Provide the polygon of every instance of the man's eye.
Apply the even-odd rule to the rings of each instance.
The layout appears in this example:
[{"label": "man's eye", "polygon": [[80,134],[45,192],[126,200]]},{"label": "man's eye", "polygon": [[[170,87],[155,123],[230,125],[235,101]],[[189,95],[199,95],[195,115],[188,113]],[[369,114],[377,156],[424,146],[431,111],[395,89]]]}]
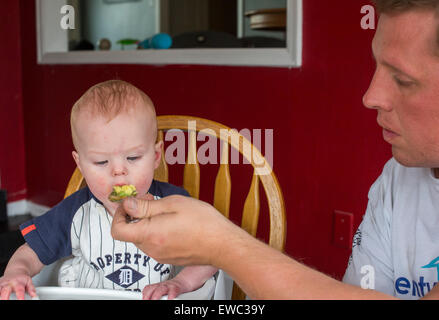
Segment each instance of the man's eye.
[{"label": "man's eye", "polygon": [[132,157],[127,157],[127,160],[131,161],[135,161],[141,158],[139,157],[141,156],[136,156]]},{"label": "man's eye", "polygon": [[394,77],[395,82],[400,86],[403,87],[409,87],[413,85],[413,82],[409,81],[405,81],[398,78],[399,77]]},{"label": "man's eye", "polygon": [[97,161],[99,162],[94,162],[95,165],[102,166],[108,163],[108,161]]}]

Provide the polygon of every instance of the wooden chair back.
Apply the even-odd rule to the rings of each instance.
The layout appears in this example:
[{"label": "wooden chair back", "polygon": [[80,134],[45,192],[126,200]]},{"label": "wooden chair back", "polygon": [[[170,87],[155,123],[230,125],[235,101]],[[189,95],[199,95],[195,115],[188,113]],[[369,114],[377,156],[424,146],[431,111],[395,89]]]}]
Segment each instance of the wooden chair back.
[{"label": "wooden chair back", "polygon": [[[213,206],[226,217],[229,218],[232,183],[229,168],[229,146],[238,150],[253,167],[253,176],[246,199],[243,206],[241,227],[253,236],[256,236],[260,209],[259,183],[261,182],[267,198],[270,224],[269,235],[269,246],[283,252],[286,238],[286,223],[285,208],[282,191],[277,179],[268,162],[257,148],[253,146],[251,142],[235,130],[216,122],[202,118],[187,116],[170,115],[168,116],[158,116],[158,141],[163,141],[165,132],[169,130],[176,129],[188,132],[188,152],[183,175],[183,186],[191,196],[198,199],[200,190],[200,166],[197,159],[197,131],[213,136],[221,140],[222,148],[221,160],[215,181]],[[65,195],[67,197],[86,185],[80,170],[76,168],[69,182]],[[168,166],[166,162],[164,148],[162,154],[160,166],[156,169],[154,179],[168,183],[169,179]],[[232,299],[236,300],[245,299],[245,294],[235,283],[233,288]]]}]

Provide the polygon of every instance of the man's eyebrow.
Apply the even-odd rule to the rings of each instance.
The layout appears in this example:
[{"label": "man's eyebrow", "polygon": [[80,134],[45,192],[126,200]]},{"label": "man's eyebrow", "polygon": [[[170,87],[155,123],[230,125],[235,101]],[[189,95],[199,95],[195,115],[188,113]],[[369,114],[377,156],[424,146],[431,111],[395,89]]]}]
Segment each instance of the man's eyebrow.
[{"label": "man's eyebrow", "polygon": [[[381,61],[380,63],[388,68],[394,72],[404,75],[414,80],[415,80],[415,78],[406,72],[398,68],[390,63],[386,61]],[[377,60],[375,55],[372,49],[372,56],[373,60],[377,63]]]},{"label": "man's eyebrow", "polygon": [[390,69],[395,72],[398,73],[402,74],[410,78],[413,78],[413,76],[412,76],[406,72],[398,68],[391,64],[386,61],[383,61],[382,64]]}]

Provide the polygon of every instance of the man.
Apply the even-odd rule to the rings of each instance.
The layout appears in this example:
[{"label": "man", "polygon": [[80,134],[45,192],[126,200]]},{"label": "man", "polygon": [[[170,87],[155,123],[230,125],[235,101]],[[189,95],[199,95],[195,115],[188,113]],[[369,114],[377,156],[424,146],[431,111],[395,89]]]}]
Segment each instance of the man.
[{"label": "man", "polygon": [[[113,237],[132,242],[161,262],[180,264],[211,264],[226,271],[252,299],[380,299],[397,297],[406,299],[429,298],[439,297],[439,287],[433,288],[439,279],[439,210],[439,147],[439,0],[375,0],[381,16],[372,47],[377,67],[369,89],[364,97],[365,107],[377,110],[377,122],[383,129],[383,137],[392,147],[394,158],[387,163],[382,174],[371,188],[366,215],[355,236],[352,255],[344,279],[344,284],[303,265],[263,244],[224,218],[210,205],[193,199],[172,197],[156,201],[128,200],[117,211],[113,224]],[[146,218],[134,225],[126,225],[125,218],[126,214]]]},{"label": "man", "polygon": [[377,2],[381,15],[378,29],[372,44],[372,51],[377,63],[377,68],[369,89],[363,98],[364,106],[378,111],[377,123],[383,128],[383,137],[392,147],[393,159],[386,164],[382,174],[370,189],[368,206],[365,217],[354,238],[354,247],[350,263],[343,280],[359,286],[369,267],[374,274],[375,289],[405,299],[417,299],[428,293],[438,281],[439,239],[438,233],[439,203],[439,176],[438,172],[439,162],[439,21],[438,1],[397,1],[381,0]]}]

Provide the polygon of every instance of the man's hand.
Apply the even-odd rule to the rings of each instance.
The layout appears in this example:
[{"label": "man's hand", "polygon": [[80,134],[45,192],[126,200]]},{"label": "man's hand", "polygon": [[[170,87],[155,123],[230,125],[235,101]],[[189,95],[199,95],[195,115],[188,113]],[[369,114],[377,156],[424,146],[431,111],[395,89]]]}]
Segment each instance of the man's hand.
[{"label": "man's hand", "polygon": [[[131,242],[156,260],[165,263],[180,265],[196,264],[201,265],[217,265],[220,260],[221,253],[232,243],[235,237],[246,233],[224,217],[212,206],[204,202],[192,198],[181,196],[170,196],[157,200],[150,200],[138,197],[125,199],[114,215],[112,227],[112,235],[114,239]],[[133,218],[140,218],[137,223],[127,223],[127,215]]]}]

